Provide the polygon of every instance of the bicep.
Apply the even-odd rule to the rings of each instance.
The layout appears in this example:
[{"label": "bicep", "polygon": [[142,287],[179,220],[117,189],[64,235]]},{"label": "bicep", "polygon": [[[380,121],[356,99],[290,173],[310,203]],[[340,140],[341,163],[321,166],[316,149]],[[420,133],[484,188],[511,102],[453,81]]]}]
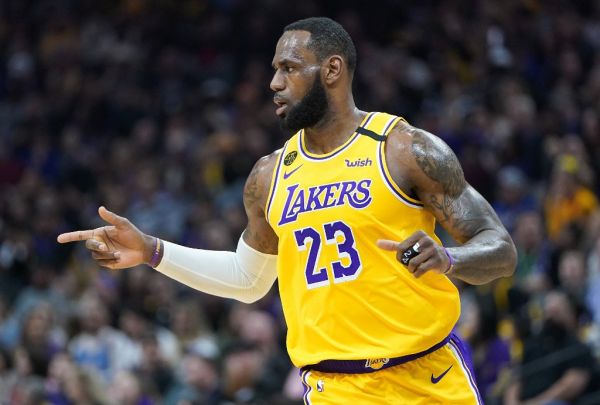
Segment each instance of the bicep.
[{"label": "bicep", "polygon": [[248,223],[243,234],[244,241],[253,248],[263,253],[272,254],[277,254],[278,250],[278,240],[277,236],[267,221],[265,214],[265,207],[274,166],[276,160],[275,153],[259,160],[255,165],[246,182],[243,196],[245,209],[248,219]]},{"label": "bicep", "polygon": [[409,159],[411,178],[418,197],[433,214],[441,225],[449,232],[456,241],[463,243],[470,239],[481,231],[491,229],[504,231],[503,226],[489,203],[471,186],[466,182],[462,168],[456,156],[449,146],[436,136],[414,127],[409,127],[404,130],[407,130],[411,137],[411,145],[410,150],[412,159]]}]

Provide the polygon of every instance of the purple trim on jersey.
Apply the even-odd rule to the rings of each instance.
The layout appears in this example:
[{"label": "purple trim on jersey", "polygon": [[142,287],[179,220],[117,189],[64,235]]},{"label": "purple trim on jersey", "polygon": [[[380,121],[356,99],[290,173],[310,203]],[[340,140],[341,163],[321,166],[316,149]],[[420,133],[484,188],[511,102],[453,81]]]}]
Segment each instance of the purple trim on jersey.
[{"label": "purple trim on jersey", "polygon": [[383,158],[384,143],[382,142],[379,148],[379,160],[380,170],[383,178],[387,184],[389,189],[398,197],[404,202],[409,205],[414,207],[423,208],[423,203],[416,203],[411,201],[406,198],[395,188],[392,180],[388,178],[384,166],[384,156]]},{"label": "purple trim on jersey", "polygon": [[277,164],[277,167],[275,172],[275,176],[272,188],[271,189],[271,193],[266,209],[265,216],[268,224],[269,220],[269,217],[271,205],[275,194],[281,166],[281,164],[285,155],[285,152],[287,148],[287,141],[283,148]]},{"label": "purple trim on jersey", "polygon": [[447,344],[450,338],[450,335],[440,342],[429,348],[421,352],[389,359],[382,367],[375,369],[366,366],[369,360],[368,359],[358,360],[325,360],[313,365],[309,365],[302,368],[304,370],[313,370],[321,372],[332,373],[361,374],[374,372],[396,366],[422,357],[437,350]]},{"label": "purple trim on jersey", "polygon": [[461,362],[464,368],[467,372],[468,378],[471,385],[476,394],[478,403],[483,405],[484,403],[480,395],[475,379],[475,375],[472,361],[470,353],[466,346],[459,336],[452,332],[450,336],[450,345],[455,348],[459,356]]},{"label": "purple trim on jersey", "polygon": [[309,395],[312,390],[312,388],[308,383],[307,378],[309,373],[308,369],[304,371],[300,370],[301,379],[304,386],[303,400],[306,405],[310,405]]},{"label": "purple trim on jersey", "polygon": [[[335,156],[341,152],[349,147],[356,139],[360,135],[356,131],[352,134],[351,139],[343,147],[331,154],[325,156],[319,157],[308,156],[308,151],[305,151],[303,145],[302,138],[305,132],[303,128],[301,133],[298,137],[298,147],[302,155],[306,158],[310,160],[317,161],[321,161],[329,159]],[[375,115],[376,114],[372,112],[367,114],[368,115],[362,126],[366,127]]]},{"label": "purple trim on jersey", "polygon": [[387,133],[390,128],[394,123],[399,121],[400,119],[400,117],[393,117],[386,125],[382,133],[382,135],[387,136]]}]

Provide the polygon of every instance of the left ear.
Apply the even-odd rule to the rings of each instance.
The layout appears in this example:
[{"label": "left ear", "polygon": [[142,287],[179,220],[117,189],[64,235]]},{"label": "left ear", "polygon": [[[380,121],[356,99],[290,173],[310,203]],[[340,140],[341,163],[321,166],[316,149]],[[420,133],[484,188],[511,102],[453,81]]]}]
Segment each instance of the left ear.
[{"label": "left ear", "polygon": [[326,84],[330,85],[334,83],[340,79],[345,63],[341,56],[337,55],[333,55],[326,59],[326,63],[324,66],[324,75],[323,79]]}]

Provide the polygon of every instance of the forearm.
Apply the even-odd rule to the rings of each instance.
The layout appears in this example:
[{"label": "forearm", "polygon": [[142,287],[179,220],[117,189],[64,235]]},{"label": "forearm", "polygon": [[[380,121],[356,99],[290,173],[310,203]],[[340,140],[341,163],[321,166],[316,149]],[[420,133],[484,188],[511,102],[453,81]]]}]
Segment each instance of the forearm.
[{"label": "forearm", "polygon": [[251,248],[240,238],[236,252],[202,250],[185,247],[168,242],[164,242],[164,254],[160,263],[156,266],[156,270],[186,285],[209,294],[227,298],[232,298],[247,303],[254,302],[266,294],[276,279],[276,255],[270,255],[259,252]]},{"label": "forearm", "polygon": [[461,246],[446,249],[453,258],[455,262],[454,266],[448,275],[462,280],[471,284],[484,284],[498,278],[511,275],[514,271],[516,264],[517,253],[513,243],[508,235],[504,235],[494,229],[488,229],[480,232]]}]

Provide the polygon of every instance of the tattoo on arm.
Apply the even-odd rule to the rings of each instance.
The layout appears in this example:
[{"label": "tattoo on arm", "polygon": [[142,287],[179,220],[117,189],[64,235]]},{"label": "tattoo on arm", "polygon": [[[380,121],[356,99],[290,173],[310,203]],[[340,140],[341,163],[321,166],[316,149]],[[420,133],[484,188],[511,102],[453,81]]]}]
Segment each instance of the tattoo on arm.
[{"label": "tattoo on arm", "polygon": [[405,131],[411,134],[411,152],[420,171],[417,193],[427,208],[430,209],[440,223],[462,246],[450,249],[458,264],[454,276],[474,284],[481,284],[503,275],[510,274],[514,269],[516,255],[512,241],[489,203],[474,189],[466,181],[458,159],[451,149],[440,139],[424,131],[407,125]]},{"label": "tattoo on arm", "polygon": [[424,131],[414,128],[412,130],[413,136],[412,151],[418,164],[425,174],[432,180],[442,185],[444,192],[450,196],[455,197],[459,195],[465,187],[466,183],[462,169],[455,155],[450,148],[441,142],[437,142],[428,138]]},{"label": "tattoo on arm", "polygon": [[265,205],[270,183],[271,174],[273,167],[274,154],[270,156],[260,159],[255,165],[248,177],[244,189],[243,196],[244,204],[248,218],[248,223],[243,236],[245,241],[254,248],[264,253],[277,254],[277,237],[265,218]]},{"label": "tattoo on arm", "polygon": [[252,170],[248,177],[244,188],[243,195],[244,205],[249,208],[255,206],[259,202],[260,198],[260,188],[258,182],[259,179],[257,167],[259,163],[257,162],[255,166]]},{"label": "tattoo on arm", "polygon": [[424,202],[433,209],[438,220],[458,241],[463,242],[478,232],[486,215],[479,204],[473,203],[468,199],[461,199],[461,195],[466,191],[467,185],[462,169],[455,154],[444,142],[428,135],[424,131],[411,127],[410,131],[413,135],[411,149],[417,163],[428,178],[439,185],[440,193],[428,193]]},{"label": "tattoo on arm", "polygon": [[265,237],[258,232],[254,231],[251,227],[247,227],[244,233],[244,239],[246,243],[250,242],[251,246],[257,250],[264,253],[273,254],[277,254],[277,249],[272,240],[274,239]]}]

